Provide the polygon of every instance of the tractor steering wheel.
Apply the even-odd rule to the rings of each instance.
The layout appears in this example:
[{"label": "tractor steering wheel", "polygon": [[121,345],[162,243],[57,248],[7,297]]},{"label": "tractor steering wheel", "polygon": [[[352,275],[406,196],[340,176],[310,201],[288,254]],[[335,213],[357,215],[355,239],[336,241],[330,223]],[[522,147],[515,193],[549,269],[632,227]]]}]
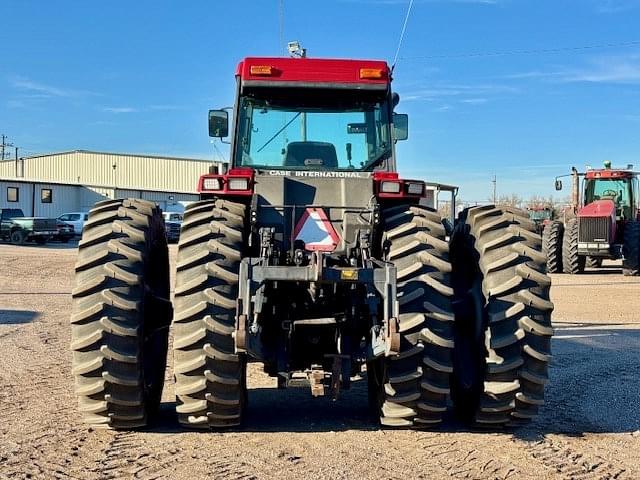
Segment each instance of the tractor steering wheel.
[{"label": "tractor steering wheel", "polygon": [[609,189],[604,191],[603,191],[601,195],[601,199],[603,197],[613,197],[615,200],[615,197],[618,195],[616,191],[611,189]]}]

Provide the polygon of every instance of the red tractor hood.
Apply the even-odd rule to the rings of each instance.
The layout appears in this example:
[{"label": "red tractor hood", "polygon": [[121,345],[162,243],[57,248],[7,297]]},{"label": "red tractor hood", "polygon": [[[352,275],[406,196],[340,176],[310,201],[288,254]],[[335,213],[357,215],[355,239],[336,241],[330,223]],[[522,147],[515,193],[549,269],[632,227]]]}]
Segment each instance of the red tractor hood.
[{"label": "red tractor hood", "polygon": [[608,199],[606,200],[597,200],[581,208],[578,212],[578,217],[611,217],[615,223],[615,218],[616,208],[614,202]]}]

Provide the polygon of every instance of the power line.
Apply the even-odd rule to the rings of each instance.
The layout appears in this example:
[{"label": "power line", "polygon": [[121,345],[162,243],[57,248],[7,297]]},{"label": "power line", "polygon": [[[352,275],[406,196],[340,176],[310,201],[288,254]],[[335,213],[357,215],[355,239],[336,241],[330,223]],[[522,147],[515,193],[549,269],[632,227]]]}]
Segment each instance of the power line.
[{"label": "power line", "polygon": [[484,52],[473,52],[445,54],[438,54],[422,56],[408,57],[401,57],[401,59],[410,61],[415,60],[443,59],[454,58],[466,58],[481,57],[502,56],[519,55],[542,54],[549,54],[596,49],[623,47],[640,46],[640,41],[632,41],[628,42],[593,44],[589,45],[565,47],[542,49],[530,49]]},{"label": "power line", "polygon": [[399,54],[401,48],[405,33],[409,18],[412,8],[414,0],[410,0],[408,6],[406,14],[401,31],[397,47],[391,69],[393,71],[397,62]]}]

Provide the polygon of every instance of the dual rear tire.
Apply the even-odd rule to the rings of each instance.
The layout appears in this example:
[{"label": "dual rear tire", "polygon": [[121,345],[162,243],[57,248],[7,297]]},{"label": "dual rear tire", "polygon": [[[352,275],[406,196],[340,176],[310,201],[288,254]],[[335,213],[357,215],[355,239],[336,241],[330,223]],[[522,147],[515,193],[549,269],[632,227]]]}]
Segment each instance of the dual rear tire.
[{"label": "dual rear tire", "polygon": [[[479,206],[462,212],[450,244],[445,241],[446,232],[436,211],[413,205],[402,205],[382,211],[384,225],[380,249],[384,259],[396,264],[398,285],[400,353],[368,364],[370,400],[382,425],[391,427],[434,426],[444,420],[450,392],[457,411],[468,421],[486,425],[511,424],[531,418],[542,403],[550,351],[550,325],[549,278],[544,274],[546,258],[534,224],[519,210]],[[92,210],[80,242],[73,299],[72,328],[73,372],[81,411],[88,422],[124,429],[145,426],[159,406],[165,372],[168,332],[172,314],[169,293],[168,253],[162,217],[156,205],[139,200],[111,200],[100,203]],[[173,341],[178,420],[185,426],[200,428],[226,428],[241,425],[246,407],[246,356],[235,353],[234,338],[239,266],[245,252],[246,206],[220,199],[197,202],[187,207],[178,250]]]},{"label": "dual rear tire", "polygon": [[540,235],[536,233],[535,225],[521,210],[489,206],[471,208],[462,212],[451,239],[451,256],[455,297],[455,332],[454,371],[452,377],[452,400],[459,416],[469,422],[488,427],[518,424],[533,419],[544,400],[544,386],[548,378],[548,364],[551,358],[550,339],[553,333],[550,316],[554,305],[549,300],[550,278],[545,274],[547,257],[543,254]]},{"label": "dual rear tire", "polygon": [[388,242],[387,259],[398,267],[398,288],[403,348],[398,356],[386,359],[383,371],[384,387],[380,396],[380,422],[386,426],[426,426],[440,423],[446,414],[449,392],[458,416],[468,423],[489,427],[526,423],[536,415],[544,400],[544,386],[548,379],[548,365],[551,358],[550,340],[552,335],[551,316],[553,305],[549,300],[550,280],[546,273],[547,259],[534,223],[521,210],[488,206],[470,208],[461,213],[449,245],[445,243],[438,214],[414,205],[384,211],[385,231],[382,240]]}]

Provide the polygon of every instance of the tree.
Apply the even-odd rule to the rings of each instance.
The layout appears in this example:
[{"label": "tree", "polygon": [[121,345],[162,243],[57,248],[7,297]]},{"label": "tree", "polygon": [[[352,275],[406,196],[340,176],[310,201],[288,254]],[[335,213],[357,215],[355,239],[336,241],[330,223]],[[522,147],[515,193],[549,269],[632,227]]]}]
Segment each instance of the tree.
[{"label": "tree", "polygon": [[553,196],[545,197],[538,195],[532,195],[526,202],[526,207],[532,209],[554,208],[556,203]]},{"label": "tree", "polygon": [[520,208],[522,206],[523,202],[522,198],[518,194],[513,193],[506,195],[502,195],[497,199],[496,204],[498,206],[507,206]]}]

